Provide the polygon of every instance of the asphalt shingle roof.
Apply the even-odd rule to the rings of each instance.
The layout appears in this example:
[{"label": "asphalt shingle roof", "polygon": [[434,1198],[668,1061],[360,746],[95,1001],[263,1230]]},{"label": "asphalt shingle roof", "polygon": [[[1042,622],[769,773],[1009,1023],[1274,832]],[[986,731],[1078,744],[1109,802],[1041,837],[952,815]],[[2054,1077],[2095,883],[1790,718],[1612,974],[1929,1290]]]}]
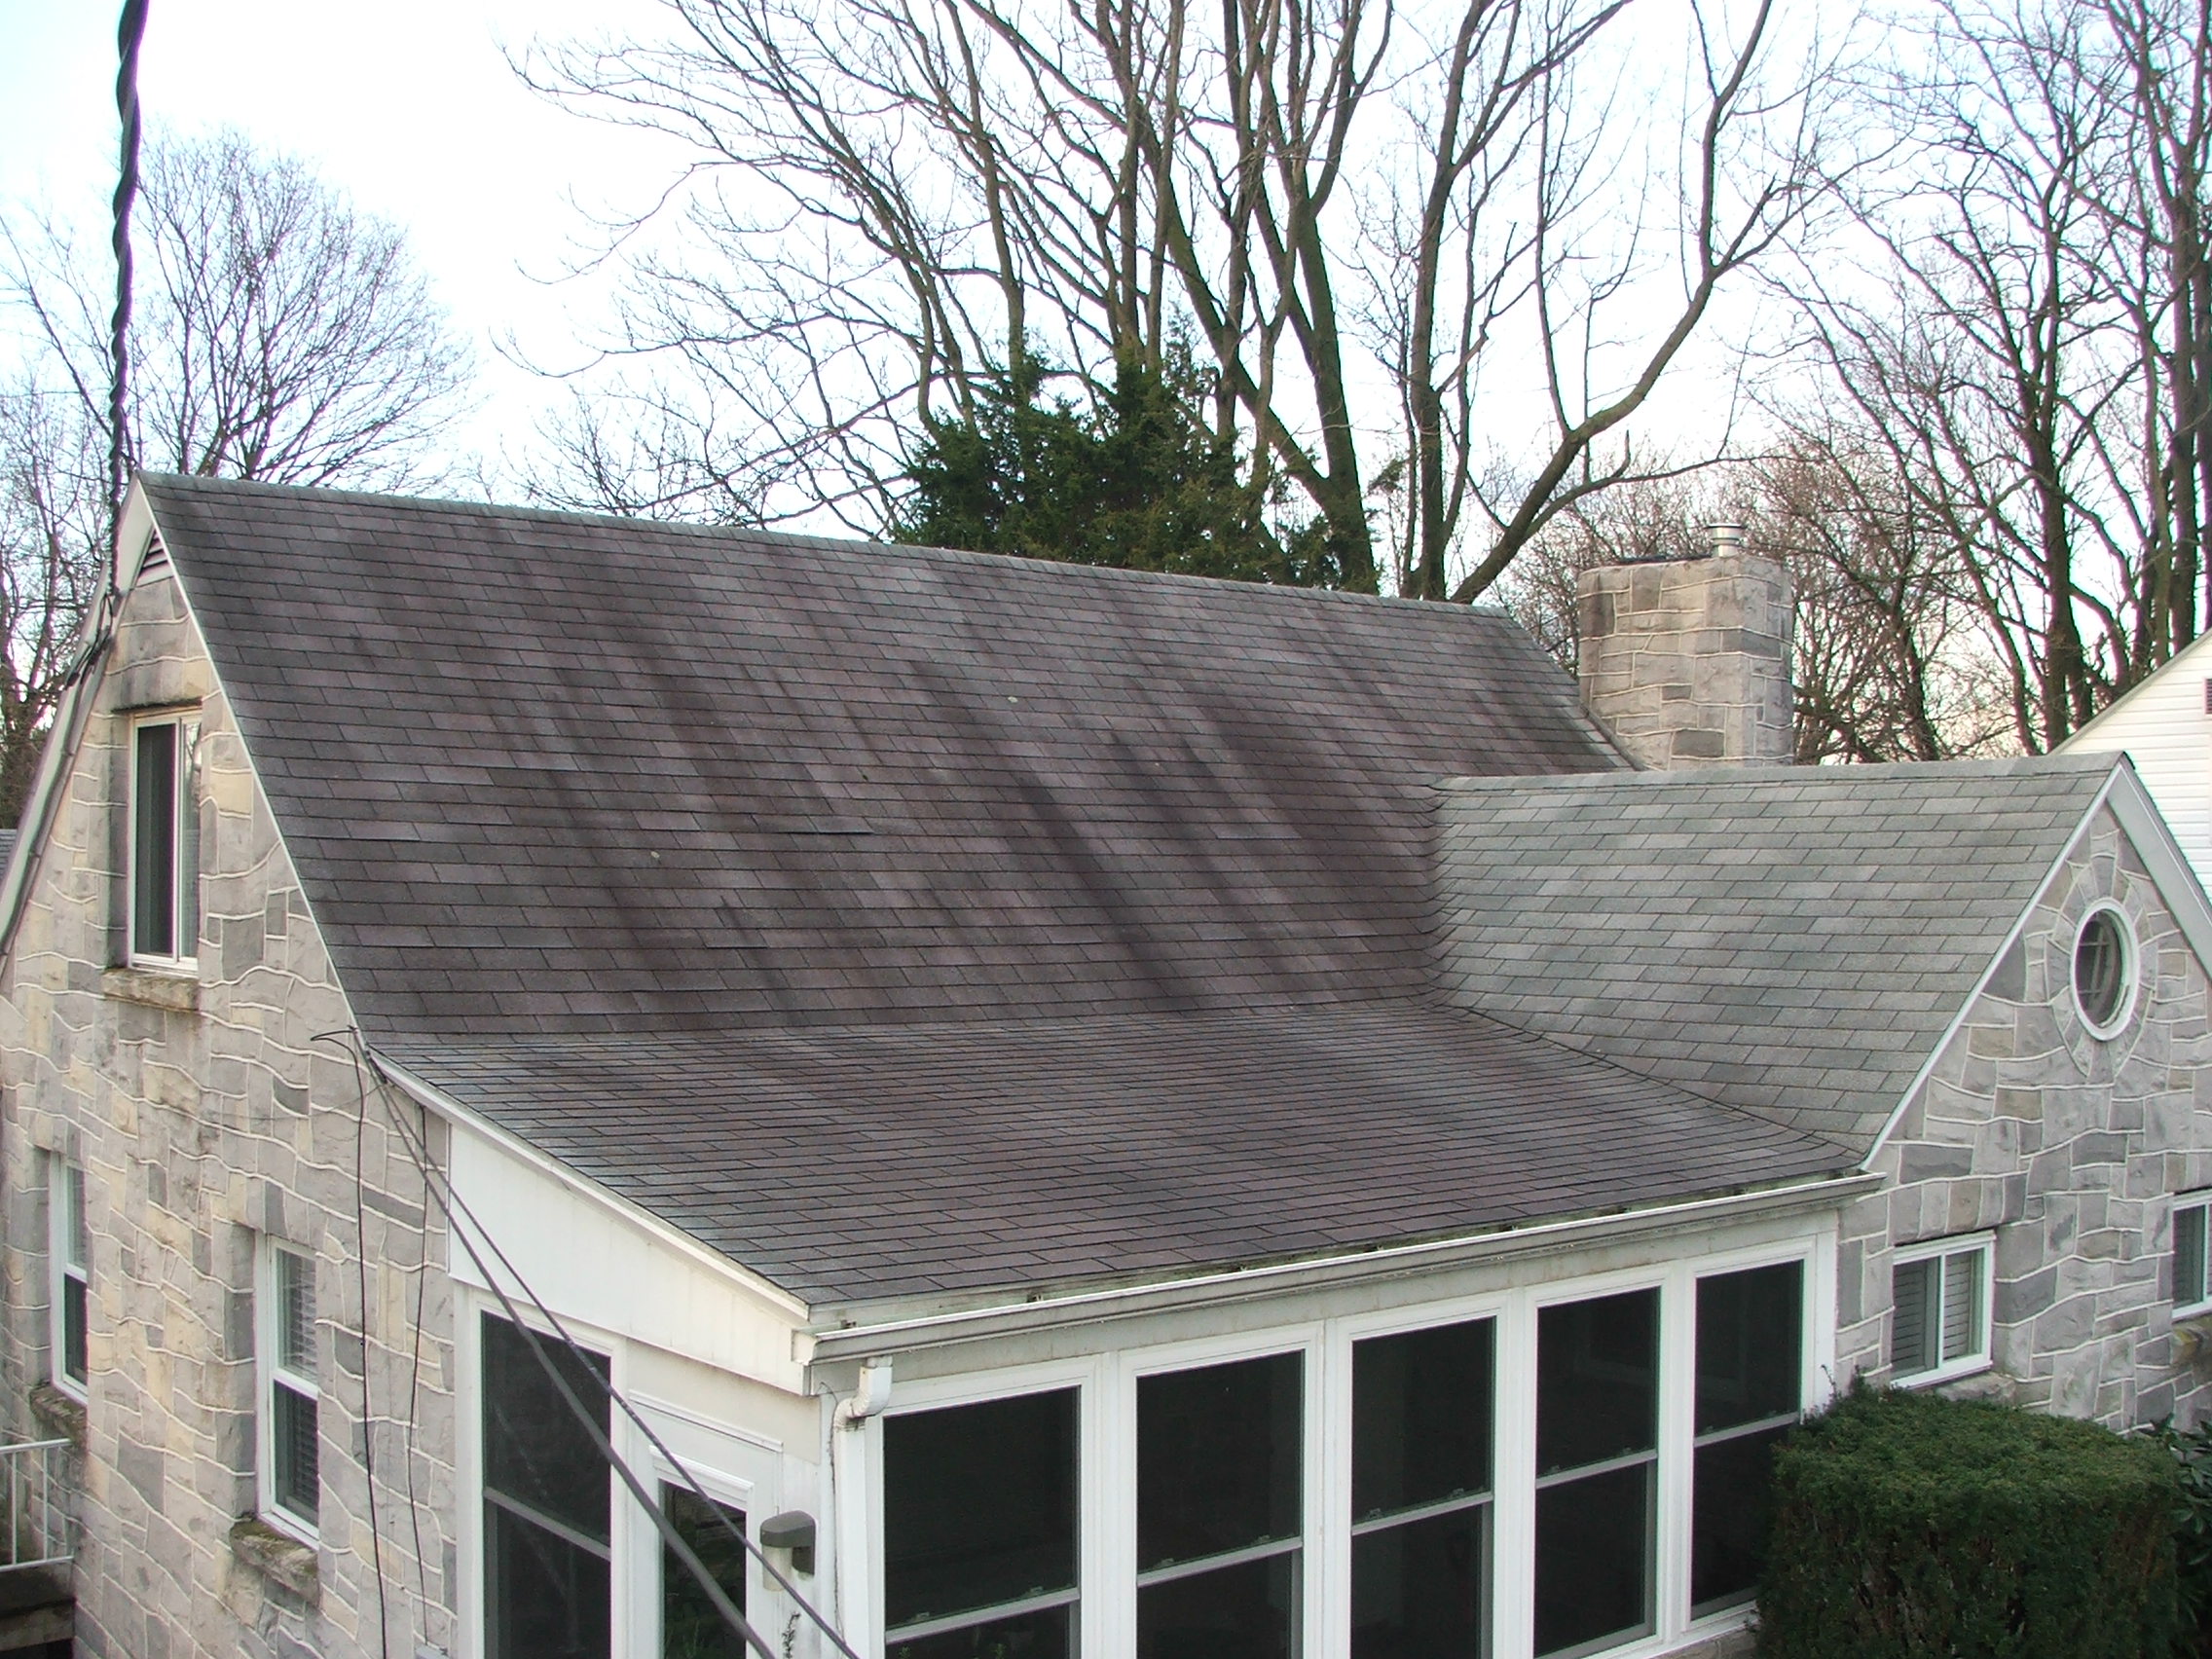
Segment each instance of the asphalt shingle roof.
[{"label": "asphalt shingle roof", "polygon": [[992,1021],[625,1039],[516,1039],[495,1043],[386,1041],[380,1053],[814,1305],[904,1297],[940,1298],[1025,1284],[1148,1275],[1380,1245],[1783,1183],[1849,1166],[1837,1149],[1477,1017],[1427,1004],[1388,1002],[1237,1014],[1111,1015],[1012,1024]]},{"label": "asphalt shingle roof", "polygon": [[2035,896],[2115,768],[2111,756],[1932,764],[1619,774],[1567,780],[1456,780],[1442,791],[1439,879],[1446,905],[1442,959],[1455,995],[1505,1021],[1865,1152]]},{"label": "asphalt shingle roof", "polygon": [[1634,1205],[1841,1167],[1825,1144],[1441,1005],[1434,985],[1433,784],[1450,774],[1583,772],[1621,763],[1577,709],[1572,684],[1506,619],[1473,610],[947,553],[157,477],[144,487],[347,992],[372,1047],[467,1106],[808,1299],[847,1302],[1223,1266]]}]

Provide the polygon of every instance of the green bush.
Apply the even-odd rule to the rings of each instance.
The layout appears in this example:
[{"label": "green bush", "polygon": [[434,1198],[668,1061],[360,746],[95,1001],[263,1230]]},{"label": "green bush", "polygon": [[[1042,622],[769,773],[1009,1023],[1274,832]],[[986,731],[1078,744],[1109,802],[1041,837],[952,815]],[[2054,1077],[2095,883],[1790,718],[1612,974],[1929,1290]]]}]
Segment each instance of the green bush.
[{"label": "green bush", "polygon": [[2164,1659],[2177,1638],[2174,1458],[2156,1442],[2002,1405],[1857,1387],[1779,1449],[1774,1464],[1774,1526],[1759,1596],[1759,1652],[1768,1659]]},{"label": "green bush", "polygon": [[2154,1438],[2173,1456],[2177,1485],[2175,1524],[2178,1588],[2183,1637],[2178,1651],[2212,1659],[2212,1422],[2183,1432],[2166,1423],[2154,1430]]}]

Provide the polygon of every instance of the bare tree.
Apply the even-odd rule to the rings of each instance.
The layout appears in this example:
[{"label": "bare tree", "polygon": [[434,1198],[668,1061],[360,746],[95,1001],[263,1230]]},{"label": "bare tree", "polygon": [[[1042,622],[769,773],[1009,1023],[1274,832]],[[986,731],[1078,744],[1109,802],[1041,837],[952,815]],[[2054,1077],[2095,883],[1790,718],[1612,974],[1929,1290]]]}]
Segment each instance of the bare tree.
[{"label": "bare tree", "polygon": [[[568,499],[756,519],[830,511],[864,533],[892,520],[903,457],[933,410],[972,417],[988,380],[1035,365],[1104,387],[1124,360],[1156,366],[1178,336],[1210,359],[1208,420],[1242,455],[1251,491],[1316,520],[1347,585],[1464,598],[1477,594],[1564,502],[1636,472],[1634,460],[1603,449],[1642,407],[1704,320],[1715,293],[1795,219],[1817,182],[1810,90],[1775,70],[1764,8],[1726,39],[1695,1],[1686,5],[1688,144],[1623,142],[1614,118],[1669,123],[1605,91],[1630,69],[1630,49],[1598,55],[1627,10],[1622,0],[1460,0],[1437,34],[1389,0],[1190,5],[1188,0],[861,0],[826,11],[790,0],[670,0],[663,39],[550,50],[524,65],[534,85],[588,113],[676,135],[692,167],[664,204],[618,230],[631,276],[611,398],[564,426]],[[1554,431],[1517,468],[1522,494],[1489,498],[1497,422],[1479,416],[1478,362],[1506,318],[1555,350],[1549,365]],[[1377,549],[1377,487],[1399,496],[1409,541]],[[1402,405],[1403,452],[1361,410],[1381,387]],[[1664,267],[1680,291],[1654,306]]]},{"label": "bare tree", "polygon": [[[434,444],[462,407],[470,366],[393,226],[360,215],[294,160],[264,155],[236,133],[151,146],[136,224],[140,288],[134,324],[130,458],[143,468],[307,485],[420,486],[435,475]],[[0,295],[28,319],[44,381],[98,411],[108,377],[104,278],[54,223],[0,224]]]},{"label": "bare tree", "polygon": [[[156,145],[149,156],[136,225],[138,302],[130,338],[133,399],[126,451],[139,467],[306,485],[418,486],[437,475],[434,445],[462,405],[469,355],[451,334],[395,229],[359,215],[296,163],[263,156],[236,135]],[[67,232],[48,219],[0,219],[0,314],[18,321],[24,358],[0,406],[0,822],[18,814],[88,607],[101,588],[110,530],[106,480],[109,277],[100,260],[80,256]]]}]

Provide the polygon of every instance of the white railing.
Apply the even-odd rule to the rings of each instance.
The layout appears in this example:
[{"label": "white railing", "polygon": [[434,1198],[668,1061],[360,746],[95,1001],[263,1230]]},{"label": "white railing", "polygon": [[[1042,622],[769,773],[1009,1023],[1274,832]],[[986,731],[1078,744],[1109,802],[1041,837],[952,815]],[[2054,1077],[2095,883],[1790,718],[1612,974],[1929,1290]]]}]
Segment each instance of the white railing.
[{"label": "white railing", "polygon": [[76,1448],[66,1438],[0,1445],[0,1572],[55,1566],[72,1560],[76,1541],[74,1493],[69,1461]]}]

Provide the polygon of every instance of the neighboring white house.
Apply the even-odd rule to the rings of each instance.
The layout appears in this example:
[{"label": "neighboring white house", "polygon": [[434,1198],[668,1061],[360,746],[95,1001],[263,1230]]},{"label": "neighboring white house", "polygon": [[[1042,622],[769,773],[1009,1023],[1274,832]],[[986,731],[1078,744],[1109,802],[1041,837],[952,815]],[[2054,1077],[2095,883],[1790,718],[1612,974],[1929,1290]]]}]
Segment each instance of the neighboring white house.
[{"label": "neighboring white house", "polygon": [[2126,753],[2148,792],[2153,795],[2201,882],[2212,888],[2212,633],[2198,638],[2059,746],[2059,754]]},{"label": "neighboring white house", "polygon": [[[2125,761],[2077,757],[1910,768],[1640,772],[1509,620],[1467,609],[956,554],[153,477],[130,500],[121,608],[63,712],[0,896],[0,1356],[13,1426],[64,1431],[84,1447],[76,1636],[94,1658],[715,1659],[741,1649],[668,1538],[682,1541],[777,1659],[835,1650],[800,1596],[865,1659],[1626,1659],[1743,1646],[1770,1448],[1851,1375],[1990,1392],[2120,1425],[2212,1407],[2190,1323],[2212,1308],[2212,909]],[[1738,559],[1627,572],[1596,603],[1670,756],[1755,758],[1772,736],[1775,578]]]}]

